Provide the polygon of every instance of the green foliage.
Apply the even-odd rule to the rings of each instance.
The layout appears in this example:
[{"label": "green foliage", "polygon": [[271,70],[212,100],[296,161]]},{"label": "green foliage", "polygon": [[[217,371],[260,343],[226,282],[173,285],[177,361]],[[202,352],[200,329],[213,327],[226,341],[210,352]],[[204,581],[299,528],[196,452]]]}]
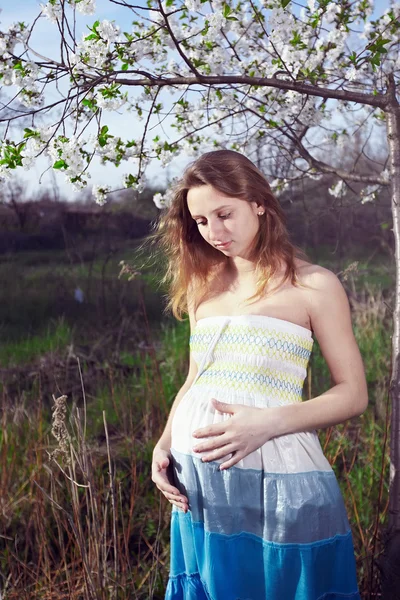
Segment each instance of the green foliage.
[{"label": "green foliage", "polygon": [[25,339],[17,342],[11,342],[0,344],[0,363],[3,367],[11,365],[19,365],[28,364],[39,358],[40,356],[50,352],[55,353],[62,351],[66,346],[70,340],[71,334],[71,330],[67,323],[62,318],[54,323],[50,323],[44,333],[35,335],[27,335]]},{"label": "green foliage", "polygon": [[102,127],[98,136],[98,141],[100,146],[103,147],[107,144],[108,139],[113,137],[115,137],[108,133],[109,129],[107,125],[102,126]]},{"label": "green foliage", "polygon": [[2,151],[3,157],[0,161],[0,166],[4,165],[11,169],[14,169],[18,167],[23,165],[22,160],[23,159],[22,152],[25,147],[25,143],[21,143],[16,145],[10,144],[4,144]]}]

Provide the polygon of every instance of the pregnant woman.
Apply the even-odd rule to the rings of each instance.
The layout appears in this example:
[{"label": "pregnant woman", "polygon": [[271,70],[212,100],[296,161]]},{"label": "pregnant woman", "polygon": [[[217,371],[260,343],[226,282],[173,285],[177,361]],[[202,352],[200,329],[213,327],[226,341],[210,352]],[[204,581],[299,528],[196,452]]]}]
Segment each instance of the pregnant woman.
[{"label": "pregnant woman", "polygon": [[[205,154],[188,167],[174,189],[170,206],[160,219],[156,236],[169,261],[165,278],[170,282],[168,307],[179,320],[187,312],[190,322],[190,364],[187,379],[175,399],[165,429],[153,451],[152,480],[172,505],[170,572],[165,599],[171,600],[359,600],[352,536],[343,500],[335,475],[321,448],[316,430],[337,424],[366,411],[368,396],[362,360],[353,333],[347,296],[338,278],[330,271],[307,261],[305,255],[289,241],[284,215],[263,174],[243,155],[226,149]],[[302,389],[314,340],[317,339],[332,376],[333,388],[302,403]]]}]

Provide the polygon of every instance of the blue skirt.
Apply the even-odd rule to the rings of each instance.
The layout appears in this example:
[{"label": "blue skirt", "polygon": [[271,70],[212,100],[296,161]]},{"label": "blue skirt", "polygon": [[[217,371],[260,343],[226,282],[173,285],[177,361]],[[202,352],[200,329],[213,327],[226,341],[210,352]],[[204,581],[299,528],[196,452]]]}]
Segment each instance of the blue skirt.
[{"label": "blue skirt", "polygon": [[[357,584],[352,536],[339,486],[333,471],[326,471],[291,474],[268,474],[252,469],[231,468],[221,472],[217,462],[202,463],[199,458],[173,451],[173,468],[176,486],[189,497],[189,510],[187,514],[173,505],[171,517],[171,554],[170,571],[165,600],[360,600]],[[310,503],[298,500],[307,496],[307,490],[314,491]]]}]

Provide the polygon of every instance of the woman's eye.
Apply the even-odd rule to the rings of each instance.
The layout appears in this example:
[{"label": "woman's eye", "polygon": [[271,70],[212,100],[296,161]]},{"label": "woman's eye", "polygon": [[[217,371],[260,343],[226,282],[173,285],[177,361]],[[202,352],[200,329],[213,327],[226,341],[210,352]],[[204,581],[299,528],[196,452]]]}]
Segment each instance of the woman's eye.
[{"label": "woman's eye", "polygon": [[[226,219],[230,217],[231,215],[231,213],[227,213],[229,214],[223,215],[218,216],[222,219]],[[199,225],[205,225],[205,222],[196,222],[198,226]]]}]

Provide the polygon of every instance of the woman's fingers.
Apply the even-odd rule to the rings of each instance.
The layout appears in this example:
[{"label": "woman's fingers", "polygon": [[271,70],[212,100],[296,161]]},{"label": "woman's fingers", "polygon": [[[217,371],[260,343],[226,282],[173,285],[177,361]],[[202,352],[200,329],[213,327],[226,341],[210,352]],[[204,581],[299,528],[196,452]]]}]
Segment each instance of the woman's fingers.
[{"label": "woman's fingers", "polygon": [[175,497],[181,501],[187,502],[187,498],[183,495],[180,492],[177,488],[170,484],[166,474],[165,469],[160,471],[156,471],[153,475],[152,479],[156,486],[164,495],[168,494]]},{"label": "woman's fingers", "polygon": [[204,452],[212,451],[212,450],[220,448],[223,444],[225,445],[233,441],[229,436],[225,434],[218,437],[213,438],[204,443],[198,444],[192,447],[192,450],[197,453]]},{"label": "woman's fingers", "polygon": [[220,470],[224,470],[229,468],[233,466],[239,462],[244,456],[242,453],[236,452],[231,459],[221,464],[219,468]]},{"label": "woman's fingers", "polygon": [[158,488],[170,503],[187,512],[188,508],[188,500],[177,488],[170,483],[167,473],[167,469],[171,459],[166,455],[160,452],[158,456],[153,458],[152,469],[152,480]]},{"label": "woman's fingers", "polygon": [[171,494],[164,492],[163,492],[165,497],[173,504],[186,511],[188,509],[187,502],[188,501],[183,500],[182,497]]},{"label": "woman's fingers", "polygon": [[164,495],[168,500],[173,500],[177,502],[180,502],[187,503],[187,498],[183,495],[177,490],[173,491],[172,492],[156,484],[156,486]]},{"label": "woman's fingers", "polygon": [[210,452],[200,458],[204,462],[206,462],[216,460],[222,458],[235,451],[235,445],[234,443],[230,443],[223,446],[214,451]]},{"label": "woman's fingers", "polygon": [[182,496],[181,495],[178,489],[170,484],[166,476],[164,476],[159,473],[153,476],[153,481],[156,485],[160,491],[169,493],[170,494],[178,496]]}]

